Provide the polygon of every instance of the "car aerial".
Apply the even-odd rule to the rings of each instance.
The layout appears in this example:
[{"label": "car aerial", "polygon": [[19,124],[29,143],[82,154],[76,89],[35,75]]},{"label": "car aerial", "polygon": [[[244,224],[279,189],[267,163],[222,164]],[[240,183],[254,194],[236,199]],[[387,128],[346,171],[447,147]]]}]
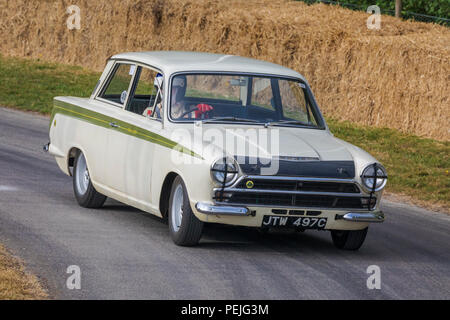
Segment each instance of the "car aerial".
[{"label": "car aerial", "polygon": [[55,158],[60,169],[73,178],[73,187],[76,200],[84,208],[100,208],[108,197],[168,220],[169,232],[175,244],[187,246],[198,244],[205,223],[216,223],[257,228],[262,231],[274,228],[329,230],[336,248],[358,250],[365,240],[369,223],[385,221],[379,206],[387,175],[385,169],[376,159],[361,149],[334,137],[327,126],[307,81],[296,71],[271,63],[237,56],[205,53],[161,51],[121,53],[110,57],[98,82],[89,98],[69,97],[55,97],[49,130],[50,141],[45,147]]}]

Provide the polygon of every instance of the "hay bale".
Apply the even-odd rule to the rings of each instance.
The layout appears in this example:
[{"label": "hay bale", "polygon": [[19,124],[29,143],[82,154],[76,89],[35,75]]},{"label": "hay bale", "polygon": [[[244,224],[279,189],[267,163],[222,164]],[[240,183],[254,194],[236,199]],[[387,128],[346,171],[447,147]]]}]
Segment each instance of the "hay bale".
[{"label": "hay bale", "polygon": [[301,2],[262,0],[246,1],[226,0],[222,1],[202,0],[142,0],[138,1],[120,0],[76,1],[81,10],[81,30],[68,30],[66,26],[66,9],[73,1],[0,0],[0,53],[7,55],[37,58],[85,66],[100,71],[107,57],[117,52],[149,50],[182,50],[224,53],[257,58],[281,64],[299,71],[309,80],[325,115],[342,120],[348,120],[366,125],[395,128],[401,131],[442,140],[449,140],[450,72],[450,32],[448,28],[436,25],[401,20],[383,15],[381,31],[367,30],[366,23],[368,14],[322,4],[310,5]]}]

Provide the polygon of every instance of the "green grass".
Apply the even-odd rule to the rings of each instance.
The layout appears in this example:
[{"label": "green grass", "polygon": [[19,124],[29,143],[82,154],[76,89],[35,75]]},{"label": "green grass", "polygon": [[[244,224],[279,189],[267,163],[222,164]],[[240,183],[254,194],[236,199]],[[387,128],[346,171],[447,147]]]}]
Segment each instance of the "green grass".
[{"label": "green grass", "polygon": [[[440,205],[448,209],[450,205],[450,142],[441,142],[402,133],[393,129],[365,127],[347,122],[341,122],[331,119],[327,119],[331,131],[338,137],[362,148],[376,157],[388,170],[389,178],[387,191],[407,195],[420,202]],[[63,95],[80,96],[86,97],[90,95],[101,73],[87,71],[80,67],[50,63],[34,60],[29,60],[0,57],[0,105],[50,114],[53,96]]]},{"label": "green grass", "polygon": [[329,129],[338,137],[362,148],[370,153],[380,161],[387,169],[389,178],[387,187],[387,191],[404,194],[431,204],[441,205],[448,209],[450,205],[450,142],[443,142],[419,137],[402,133],[396,130],[385,128],[367,128],[348,122],[339,122],[328,118]]},{"label": "green grass", "polygon": [[0,56],[0,104],[6,106],[43,113],[51,113],[53,97],[58,95],[88,97],[91,93],[100,76],[100,73],[87,71],[80,67],[43,62],[36,60],[28,60],[13,58],[7,58]]}]

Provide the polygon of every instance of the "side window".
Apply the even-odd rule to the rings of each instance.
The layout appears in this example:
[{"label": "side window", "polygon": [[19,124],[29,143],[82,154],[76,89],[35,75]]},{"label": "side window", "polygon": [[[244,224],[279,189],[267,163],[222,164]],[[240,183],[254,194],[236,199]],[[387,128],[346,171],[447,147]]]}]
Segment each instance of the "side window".
[{"label": "side window", "polygon": [[139,67],[136,76],[134,91],[126,109],[131,112],[145,116],[148,116],[157,118],[161,118],[162,110],[162,92],[163,78],[161,74],[154,70],[143,67]]},{"label": "side window", "polygon": [[253,78],[252,91],[251,103],[252,105],[260,107],[273,111],[275,110],[273,104],[274,104],[273,99],[273,95],[272,91],[271,82],[269,78]]},{"label": "side window", "polygon": [[100,95],[101,98],[123,105],[128,95],[128,90],[130,82],[135,72],[136,66],[132,64],[118,64],[115,68],[112,77],[106,87]]},{"label": "side window", "polygon": [[289,119],[303,122],[306,124],[317,125],[315,118],[311,112],[311,107],[309,101],[305,92],[304,85],[291,81],[283,80],[279,80],[280,95],[283,107],[283,112],[285,117]]}]

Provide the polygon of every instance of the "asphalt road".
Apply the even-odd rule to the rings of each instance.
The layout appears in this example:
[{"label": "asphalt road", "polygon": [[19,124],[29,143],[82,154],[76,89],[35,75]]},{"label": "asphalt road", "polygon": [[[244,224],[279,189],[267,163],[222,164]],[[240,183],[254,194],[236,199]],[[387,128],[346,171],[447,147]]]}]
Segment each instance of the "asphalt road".
[{"label": "asphalt road", "polygon": [[[171,241],[166,224],[158,218],[111,200],[101,210],[91,210],[78,207],[73,195],[71,178],[60,172],[53,158],[42,151],[42,145],[48,141],[48,118],[32,114],[0,108],[0,241],[26,262],[27,267],[41,279],[53,298],[72,299],[315,299],[378,299],[382,298],[395,299],[450,299],[450,216],[431,212],[411,206],[385,201],[382,206],[387,218],[385,223],[371,226],[364,246],[357,253],[335,250],[328,232],[278,233],[261,236],[251,229],[213,225],[208,225],[199,246],[192,248],[177,247]],[[67,290],[66,281],[70,275],[66,272],[69,265],[78,265],[81,270],[81,290]],[[369,276],[366,272],[369,265],[379,265],[381,273],[381,289],[368,289],[366,283]]]}]

